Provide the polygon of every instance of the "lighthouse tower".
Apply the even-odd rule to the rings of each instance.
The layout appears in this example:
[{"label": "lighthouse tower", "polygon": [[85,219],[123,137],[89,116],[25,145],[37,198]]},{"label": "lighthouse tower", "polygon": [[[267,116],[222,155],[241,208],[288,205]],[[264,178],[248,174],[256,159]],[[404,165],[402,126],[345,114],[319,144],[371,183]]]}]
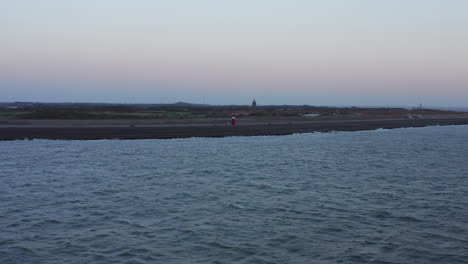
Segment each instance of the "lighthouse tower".
[{"label": "lighthouse tower", "polygon": [[257,103],[256,105],[256,100],[254,99],[252,103],[252,111],[255,112],[256,110]]}]

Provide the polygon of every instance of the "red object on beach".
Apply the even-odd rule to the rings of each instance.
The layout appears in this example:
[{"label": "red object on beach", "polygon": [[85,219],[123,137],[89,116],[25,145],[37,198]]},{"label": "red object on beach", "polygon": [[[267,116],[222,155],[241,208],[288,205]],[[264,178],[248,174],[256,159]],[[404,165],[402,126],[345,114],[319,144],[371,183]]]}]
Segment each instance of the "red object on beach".
[{"label": "red object on beach", "polygon": [[232,115],[231,125],[234,126],[235,126],[236,122],[236,120],[235,115]]}]

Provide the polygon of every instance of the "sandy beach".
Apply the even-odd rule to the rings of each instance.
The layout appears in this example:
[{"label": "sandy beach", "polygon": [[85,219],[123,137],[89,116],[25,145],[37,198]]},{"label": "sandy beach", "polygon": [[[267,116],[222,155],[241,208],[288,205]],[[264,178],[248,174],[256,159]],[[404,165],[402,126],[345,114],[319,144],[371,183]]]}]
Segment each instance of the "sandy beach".
[{"label": "sandy beach", "polygon": [[181,120],[0,120],[0,140],[43,139],[78,140],[109,139],[160,139],[202,137],[248,136],[271,135],[285,135],[297,133],[319,132],[372,130],[381,128],[388,129],[408,127],[442,126],[449,125],[468,125],[468,114],[467,115],[439,116],[410,119],[401,117],[387,118],[345,119],[289,119],[285,118],[275,119],[239,119],[236,126],[229,125],[229,120],[223,119]]}]

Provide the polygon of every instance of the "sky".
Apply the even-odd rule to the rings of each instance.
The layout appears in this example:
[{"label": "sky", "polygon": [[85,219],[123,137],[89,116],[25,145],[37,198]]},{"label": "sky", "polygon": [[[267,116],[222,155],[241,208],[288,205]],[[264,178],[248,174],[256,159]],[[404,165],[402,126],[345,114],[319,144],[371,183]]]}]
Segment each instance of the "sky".
[{"label": "sky", "polygon": [[0,102],[20,101],[65,102],[152,103],[169,103],[181,101],[196,103],[225,104],[249,104],[254,97],[259,104],[352,105],[413,106],[421,104],[435,106],[468,106],[468,1],[464,0],[209,0],[79,0],[0,0]]}]

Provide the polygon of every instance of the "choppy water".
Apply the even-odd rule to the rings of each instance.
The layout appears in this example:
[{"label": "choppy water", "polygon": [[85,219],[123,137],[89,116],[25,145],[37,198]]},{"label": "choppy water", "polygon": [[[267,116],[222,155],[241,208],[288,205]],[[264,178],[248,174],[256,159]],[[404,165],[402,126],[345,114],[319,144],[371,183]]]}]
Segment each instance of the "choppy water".
[{"label": "choppy water", "polygon": [[355,132],[325,133],[264,137],[241,137],[214,139],[198,138],[190,139],[123,141],[24,141],[0,142],[0,263],[282,263],[468,263],[468,126],[455,126]]}]

